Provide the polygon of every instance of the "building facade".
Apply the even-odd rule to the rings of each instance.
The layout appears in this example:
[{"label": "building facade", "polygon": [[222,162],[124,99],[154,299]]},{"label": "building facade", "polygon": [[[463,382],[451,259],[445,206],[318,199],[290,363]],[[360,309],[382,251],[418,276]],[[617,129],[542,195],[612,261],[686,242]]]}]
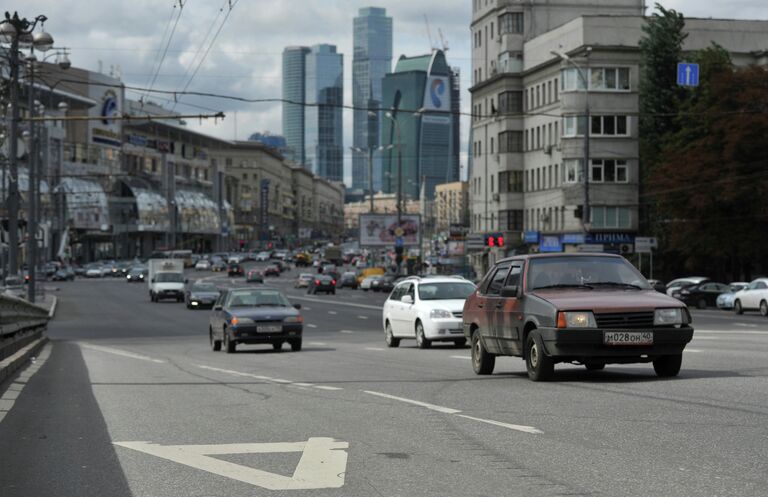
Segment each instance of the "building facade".
[{"label": "building facade", "polygon": [[286,157],[291,160],[301,164],[305,163],[305,138],[304,134],[305,120],[305,59],[310,49],[302,46],[291,46],[284,49],[282,56],[282,114],[283,137],[285,137],[287,150]]},{"label": "building facade", "polygon": [[[353,117],[353,146],[363,150],[372,150],[379,146],[379,129],[382,116],[377,110],[374,115],[369,115],[369,109],[380,109],[382,97],[382,79],[391,70],[392,52],[392,18],[386,16],[386,9],[373,7],[360,8],[358,15],[353,22],[353,43],[354,47],[352,67],[353,77],[352,81]],[[352,157],[352,189],[369,189],[369,170],[366,156],[355,153]],[[378,192],[381,188],[381,162],[377,155],[373,157],[373,189]]]},{"label": "building facade", "polygon": [[[589,4],[567,0],[549,5],[533,6],[499,0],[473,3],[473,63],[470,197],[471,231],[476,235],[502,231],[514,250],[551,251],[579,250],[580,245],[599,246],[611,252],[631,253],[638,229],[639,179],[639,134],[638,129],[640,58],[638,44],[642,36],[644,6],[642,1],[617,1]],[[685,51],[704,48],[714,41],[730,51],[736,64],[759,63],[752,52],[765,47],[760,39],[768,28],[767,22],[686,19]],[[502,253],[484,252],[475,253],[474,265],[481,272]],[[590,125],[590,143],[585,147],[585,126]],[[585,184],[589,191],[589,205],[585,210]],[[584,167],[585,149],[589,149],[588,168]],[[587,123],[587,92],[590,118]]]},{"label": "building facade", "polygon": [[[359,227],[359,216],[362,214],[367,214],[371,212],[370,201],[370,197],[366,196],[363,200],[355,202],[349,202],[344,204],[344,224],[346,231],[354,237],[357,233],[353,232]],[[396,194],[378,193],[374,195],[374,212],[377,214],[393,214],[397,212]],[[417,200],[408,200],[403,203],[403,214],[421,214],[421,203]]]},{"label": "building facade", "polygon": [[437,186],[434,204],[435,216],[435,231],[439,233],[449,231],[452,225],[466,227],[469,223],[469,186],[468,182],[457,182],[442,184]]},{"label": "building facade", "polygon": [[305,58],[305,101],[307,105],[304,109],[304,143],[305,157],[303,164],[316,175],[332,181],[343,182],[343,124],[342,120],[343,92],[343,55],[336,52],[336,46],[325,44],[312,46]]},{"label": "building facade", "polygon": [[[448,65],[443,51],[435,50],[430,54],[409,58],[402,55],[396,65],[394,72],[387,75],[383,83],[383,107],[392,110],[386,113],[381,128],[381,144],[389,149],[383,153],[383,192],[395,193],[401,188],[404,198],[418,199],[422,190],[429,200],[433,199],[436,185],[458,180],[458,161],[459,145],[454,143],[455,136],[453,128],[456,122],[452,113],[454,106],[451,101],[454,95],[451,69]],[[402,177],[398,176],[402,169]]]}]

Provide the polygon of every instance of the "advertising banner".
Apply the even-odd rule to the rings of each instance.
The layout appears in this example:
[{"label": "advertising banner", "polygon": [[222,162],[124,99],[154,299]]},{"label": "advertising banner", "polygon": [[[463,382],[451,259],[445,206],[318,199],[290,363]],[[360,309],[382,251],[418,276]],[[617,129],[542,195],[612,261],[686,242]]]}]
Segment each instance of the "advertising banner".
[{"label": "advertising banner", "polygon": [[396,242],[400,243],[404,246],[418,246],[421,238],[421,219],[419,215],[407,214],[401,215],[401,221],[398,227],[397,214],[361,214],[359,223],[360,231],[360,246],[375,247],[394,246]]},{"label": "advertising banner", "polygon": [[443,111],[447,112],[451,110],[450,93],[450,85],[448,76],[430,76],[427,81],[423,103],[423,108],[428,111]]}]

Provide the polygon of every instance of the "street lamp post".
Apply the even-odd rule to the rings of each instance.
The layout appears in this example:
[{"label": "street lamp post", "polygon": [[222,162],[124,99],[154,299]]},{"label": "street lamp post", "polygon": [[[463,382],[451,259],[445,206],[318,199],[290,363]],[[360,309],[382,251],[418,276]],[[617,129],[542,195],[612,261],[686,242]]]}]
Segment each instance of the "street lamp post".
[{"label": "street lamp post", "polygon": [[363,148],[359,147],[349,147],[354,152],[363,154],[367,154],[368,177],[370,200],[370,214],[375,212],[374,198],[373,165],[373,157],[375,152],[378,151],[387,150],[393,148],[392,144],[387,146],[383,146]]},{"label": "street lamp post", "polygon": [[12,16],[7,11],[4,20],[0,21],[0,42],[10,45],[8,56],[10,68],[10,101],[12,108],[11,124],[9,132],[9,155],[10,163],[8,195],[9,261],[8,275],[13,276],[17,275],[18,269],[18,226],[19,204],[17,148],[18,128],[20,117],[18,85],[19,65],[19,51],[20,43],[44,51],[48,50],[53,44],[52,36],[44,31],[33,33],[37,25],[44,23],[48,18],[42,14],[30,21],[25,18],[20,18],[16,12]]},{"label": "street lamp post", "polygon": [[584,155],[583,164],[584,198],[584,205],[582,215],[582,227],[586,233],[591,223],[590,218],[590,197],[589,188],[590,158],[590,133],[591,129],[590,114],[589,85],[589,81],[587,76],[589,69],[589,57],[592,50],[592,46],[586,46],[586,67],[583,68],[577,64],[566,54],[560,51],[551,51],[551,53],[573,66],[577,71],[584,84],[585,98],[585,118],[584,143],[583,149]]}]

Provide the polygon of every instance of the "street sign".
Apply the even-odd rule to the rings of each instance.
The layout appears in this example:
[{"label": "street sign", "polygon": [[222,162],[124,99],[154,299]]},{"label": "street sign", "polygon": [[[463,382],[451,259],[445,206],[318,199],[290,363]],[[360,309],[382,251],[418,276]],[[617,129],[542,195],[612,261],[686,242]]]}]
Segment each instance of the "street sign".
[{"label": "street sign", "polygon": [[651,253],[653,248],[654,249],[658,247],[657,243],[657,239],[654,237],[635,237],[635,252],[640,253]]},{"label": "street sign", "polygon": [[677,84],[680,86],[688,86],[695,87],[699,85],[699,65],[695,63],[678,63],[677,70]]},{"label": "street sign", "polygon": [[466,243],[466,249],[473,249],[471,250],[483,249],[485,245],[484,234],[471,234],[467,236]]},{"label": "street sign", "polygon": [[404,245],[404,240],[402,236],[397,236],[395,240],[395,246],[398,247],[403,247]]},{"label": "street sign", "polygon": [[[147,442],[117,442],[115,445],[141,452],[245,483],[275,491],[282,490],[303,490],[333,488],[340,488],[344,485],[347,461],[348,443],[330,438],[310,438],[305,442],[271,443],[252,443],[209,445],[163,445]],[[212,456],[221,456],[231,454],[268,454],[271,453],[303,453],[291,477],[286,476],[226,461]]]}]

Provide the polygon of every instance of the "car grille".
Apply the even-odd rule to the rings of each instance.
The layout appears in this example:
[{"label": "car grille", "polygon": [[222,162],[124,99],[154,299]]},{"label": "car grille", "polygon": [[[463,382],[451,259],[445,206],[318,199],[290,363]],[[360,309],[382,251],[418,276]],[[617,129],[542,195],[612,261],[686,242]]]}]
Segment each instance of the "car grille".
[{"label": "car grille", "polygon": [[599,328],[651,328],[654,324],[654,311],[648,312],[618,313],[595,314],[596,323]]},{"label": "car grille", "polygon": [[455,311],[452,313],[454,317],[458,318],[462,318],[463,316],[463,312],[461,311]]}]

